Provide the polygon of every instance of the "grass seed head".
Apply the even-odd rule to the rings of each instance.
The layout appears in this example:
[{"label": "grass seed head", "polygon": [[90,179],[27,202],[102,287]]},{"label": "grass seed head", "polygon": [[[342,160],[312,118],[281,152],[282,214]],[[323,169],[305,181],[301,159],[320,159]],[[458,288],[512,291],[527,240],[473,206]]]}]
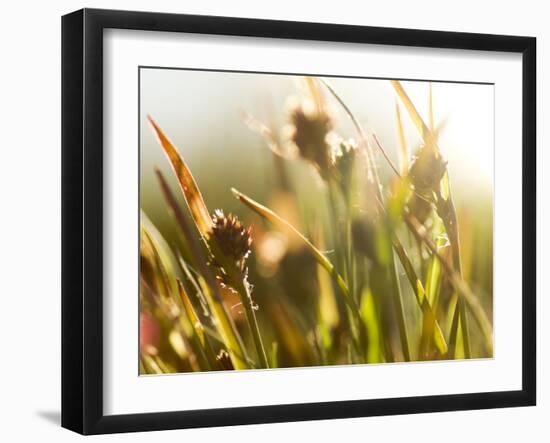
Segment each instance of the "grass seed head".
[{"label": "grass seed head", "polygon": [[251,228],[245,228],[236,216],[232,214],[225,215],[222,210],[218,209],[214,212],[213,219],[213,225],[212,232],[218,242],[223,253],[233,258],[237,261],[245,260],[250,252],[250,248],[252,243]]},{"label": "grass seed head", "polygon": [[419,192],[424,193],[437,190],[442,179],[447,169],[447,163],[438,150],[433,149],[428,145],[420,148],[413,160],[409,170],[409,176],[414,187]]},{"label": "grass seed head", "polygon": [[307,97],[299,101],[294,101],[289,104],[288,119],[289,117],[289,135],[290,140],[296,147],[300,157],[309,162],[317,169],[323,179],[327,180],[331,175],[333,167],[331,151],[331,147],[327,141],[327,137],[331,132],[334,126],[333,118],[315,86],[315,90],[310,92],[311,97]]},{"label": "grass seed head", "polygon": [[447,163],[438,149],[433,149],[432,145],[428,144],[421,147],[413,160],[409,169],[409,179],[414,188],[415,192],[412,196],[407,206],[410,213],[418,219],[423,225],[431,214],[435,201],[435,197],[439,192],[441,182],[447,170]]},{"label": "grass seed head", "polygon": [[246,277],[247,271],[246,260],[251,251],[252,240],[251,227],[245,227],[235,215],[231,214],[225,215],[222,210],[218,209],[214,213],[212,219],[213,224],[212,229],[212,237],[209,241],[213,257],[212,263],[219,271],[218,276],[221,281],[226,284],[231,285],[233,280]]},{"label": "grass seed head", "polygon": [[428,219],[432,213],[433,207],[434,202],[430,201],[434,199],[433,195],[421,196],[418,194],[412,194],[412,195],[407,205],[407,208],[410,214],[414,216],[420,223],[425,224]]}]

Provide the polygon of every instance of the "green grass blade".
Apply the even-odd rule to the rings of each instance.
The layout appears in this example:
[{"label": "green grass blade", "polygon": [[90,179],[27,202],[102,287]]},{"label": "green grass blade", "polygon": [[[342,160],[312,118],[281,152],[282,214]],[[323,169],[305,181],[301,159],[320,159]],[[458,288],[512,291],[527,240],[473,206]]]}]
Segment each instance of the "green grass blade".
[{"label": "green grass blade", "polygon": [[427,246],[430,251],[438,260],[441,264],[442,268],[449,278],[451,283],[459,296],[457,305],[463,300],[472,314],[476,322],[480,328],[484,337],[485,346],[490,356],[493,354],[493,331],[492,326],[478,298],[459,274],[453,268],[443,256],[438,252],[437,248],[426,235],[422,233],[423,226],[413,217],[406,215],[405,220],[414,235]]},{"label": "green grass blade", "polygon": [[[456,212],[451,194],[449,190],[444,190],[440,193],[448,198],[439,198],[437,209],[444,223],[450,239],[454,264],[461,278],[462,278],[462,272],[460,260],[460,244],[458,236],[458,224]],[[433,149],[438,150],[437,143],[437,134],[428,127],[421,116],[399,81],[395,80],[390,80],[391,84],[407,110],[411,119],[424,140],[425,144]],[[468,323],[468,318],[464,304],[461,297],[456,307],[460,312],[461,329],[463,333],[464,350],[466,358],[470,358],[471,353]],[[443,187],[449,187],[448,171],[444,180],[445,183]],[[430,93],[430,113],[432,112],[431,97]]]},{"label": "green grass blade", "polygon": [[447,354],[448,347],[441,328],[437,320],[434,312],[421,282],[417,275],[405,249],[397,237],[395,235],[393,239],[394,248],[399,258],[416,297],[417,302],[429,327],[433,329],[434,344],[441,355]]},{"label": "green grass blade", "polygon": [[393,253],[391,250],[390,275],[391,281],[393,288],[392,292],[394,299],[394,305],[396,313],[395,313],[398,324],[398,329],[399,331],[403,354],[405,361],[411,361],[411,355],[406,323],[404,307],[402,293],[398,276],[397,267]]},{"label": "green grass blade", "polygon": [[243,306],[245,310],[247,319],[250,327],[252,336],[261,368],[270,368],[269,363],[256,317],[252,300],[250,284],[244,278],[234,288],[239,294]]},{"label": "green grass blade", "polygon": [[171,296],[170,284],[167,273],[161,259],[156,245],[147,229],[143,225],[141,228],[141,247],[147,250],[149,250],[152,255],[153,262],[157,272],[154,273],[155,285],[160,294],[159,294],[164,300],[168,300]]},{"label": "green grass blade", "polygon": [[[365,133],[361,125],[353,113],[340,96],[330,84],[324,80],[320,81],[328,90],[345,111],[355,128],[359,137],[360,143],[366,155],[367,163],[367,175],[374,193],[375,199],[380,205],[384,201],[377,169],[372,149],[368,141]],[[392,251],[390,251],[390,276],[393,290],[396,320],[398,324],[403,353],[406,359],[410,361],[410,356],[408,335],[406,329],[406,322],[404,317],[403,304],[395,262]],[[376,135],[372,135],[379,150],[391,168],[398,177],[402,177],[382,146]],[[388,345],[387,349],[389,353],[390,348]]]},{"label": "green grass blade", "polygon": [[204,326],[202,324],[192,304],[188,294],[182,282],[179,279],[177,280],[179,293],[186,315],[193,332],[194,347],[200,349],[201,356],[204,360],[208,369],[213,369],[219,366],[214,352],[206,335]]},{"label": "green grass blade", "polygon": [[[463,275],[460,248],[460,243],[457,214],[450,188],[450,180],[447,172],[442,181],[442,190],[436,206],[438,213],[442,219],[451,245],[454,266],[462,279]],[[471,352],[468,321],[468,315],[462,299],[459,299],[457,306],[459,313],[464,349],[465,358],[471,358]]]}]

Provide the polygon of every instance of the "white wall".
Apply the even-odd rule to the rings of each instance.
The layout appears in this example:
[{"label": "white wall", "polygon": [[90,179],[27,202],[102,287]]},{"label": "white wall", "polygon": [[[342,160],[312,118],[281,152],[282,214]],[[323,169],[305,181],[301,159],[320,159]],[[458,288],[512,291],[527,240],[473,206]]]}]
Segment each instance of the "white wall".
[{"label": "white wall", "polygon": [[[347,0],[324,2],[218,0],[188,2],[128,0],[74,2],[55,0],[48,2],[3,2],[0,32],[0,386],[0,434],[2,441],[71,441],[83,438],[58,427],[60,399],[60,15],[85,6],[94,7],[237,16],[490,33],[531,35],[538,37],[538,136],[539,152],[543,152],[544,123],[550,120],[550,93],[544,87],[543,78],[550,76],[550,34],[544,2],[531,0],[515,1],[511,7],[502,2],[413,0],[362,2]],[[168,432],[100,437],[93,441],[182,441],[194,439],[205,441],[323,441],[330,442],[347,440],[429,442],[500,441],[547,441],[550,436],[550,387],[545,377],[550,369],[548,346],[550,327],[544,314],[550,305],[542,294],[549,291],[550,279],[539,278],[539,406],[531,408],[344,420]],[[541,178],[543,169],[550,173],[550,155],[539,159],[539,193],[550,196],[549,180]],[[550,198],[544,204],[540,197],[539,222],[541,226],[549,222]],[[549,233],[541,233],[540,249],[550,248]],[[539,275],[550,265],[548,254],[541,254],[547,263],[539,263]]]}]

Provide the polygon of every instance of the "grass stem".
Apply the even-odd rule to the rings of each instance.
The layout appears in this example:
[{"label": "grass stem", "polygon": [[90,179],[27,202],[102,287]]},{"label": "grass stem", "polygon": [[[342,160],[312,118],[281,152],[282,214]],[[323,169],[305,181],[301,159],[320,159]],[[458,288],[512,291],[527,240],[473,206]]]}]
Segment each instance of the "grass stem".
[{"label": "grass stem", "polygon": [[260,368],[269,368],[269,364],[256,317],[250,290],[250,286],[247,281],[243,279],[236,289],[239,294],[243,306],[244,306],[246,315],[258,357]]}]

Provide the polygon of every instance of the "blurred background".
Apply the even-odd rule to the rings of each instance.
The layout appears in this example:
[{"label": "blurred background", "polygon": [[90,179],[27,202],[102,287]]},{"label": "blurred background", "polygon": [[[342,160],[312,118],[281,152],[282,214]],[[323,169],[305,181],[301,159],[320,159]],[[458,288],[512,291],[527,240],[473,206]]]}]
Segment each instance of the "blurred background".
[{"label": "blurred background", "polygon": [[[216,196],[216,185],[210,190],[209,183],[223,179],[244,191],[247,182],[253,183],[256,191],[268,190],[272,184],[272,158],[262,139],[248,129],[242,122],[241,111],[246,111],[270,126],[280,127],[286,123],[285,105],[289,96],[298,95],[300,78],[296,76],[144,68],[140,69],[141,138],[141,177],[142,207],[146,209],[154,202],[156,193],[155,186],[149,186],[155,181],[152,165],[168,171],[169,166],[151,131],[146,123],[146,114],[151,115],[179,148],[200,184],[208,206],[226,202],[223,195]],[[457,201],[479,193],[491,203],[493,186],[494,152],[493,134],[494,100],[492,85],[434,82],[432,86],[435,124],[446,122],[440,137],[440,148],[448,162]],[[395,116],[395,93],[387,80],[369,79],[327,78],[365,127],[375,132],[396,165],[398,144]],[[422,115],[427,116],[428,100],[428,82],[404,81],[403,86]],[[336,105],[332,108],[342,132],[353,136],[354,132],[349,120]],[[404,117],[403,122],[408,140],[412,148],[420,144],[420,137],[409,119]],[[387,172],[386,165],[379,162],[383,173]],[[244,177],[241,168],[248,172]]]}]

